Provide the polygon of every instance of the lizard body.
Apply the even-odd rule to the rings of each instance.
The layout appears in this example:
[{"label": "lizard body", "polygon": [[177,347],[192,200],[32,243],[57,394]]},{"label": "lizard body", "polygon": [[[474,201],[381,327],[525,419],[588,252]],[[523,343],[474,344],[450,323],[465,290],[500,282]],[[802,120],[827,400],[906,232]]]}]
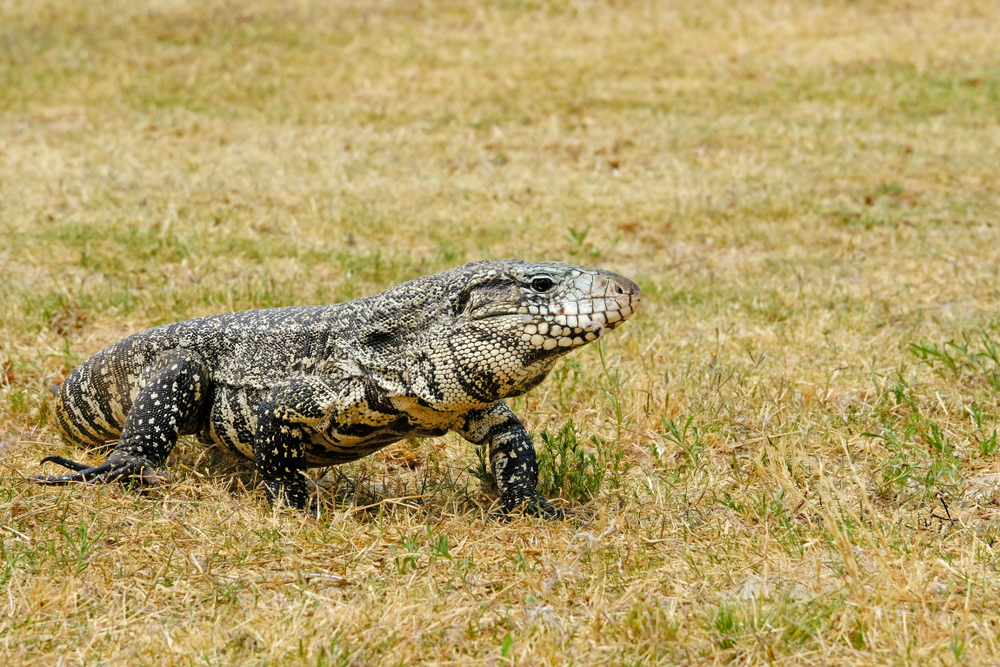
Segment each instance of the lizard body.
[{"label": "lizard body", "polygon": [[55,409],[57,427],[66,439],[92,447],[115,446],[105,462],[93,467],[56,456],[44,458],[75,471],[70,475],[34,478],[41,483],[100,482],[133,479],[152,484],[179,435],[191,434],[253,460],[266,485],[268,500],[305,510],[308,497],[304,469],[356,460],[404,438],[442,435],[453,429],[473,443],[487,445],[505,510],[522,506],[549,514],[552,508],[536,493],[537,467],[531,438],[502,399],[523,394],[541,382],[561,355],[603,336],[630,316],[641,300],[635,283],[610,272],[554,262],[534,263],[508,259],[477,262],[403,283],[378,294],[339,304],[254,310],[210,316],[164,325],[127,337],[96,354],[71,372],[60,388]]}]

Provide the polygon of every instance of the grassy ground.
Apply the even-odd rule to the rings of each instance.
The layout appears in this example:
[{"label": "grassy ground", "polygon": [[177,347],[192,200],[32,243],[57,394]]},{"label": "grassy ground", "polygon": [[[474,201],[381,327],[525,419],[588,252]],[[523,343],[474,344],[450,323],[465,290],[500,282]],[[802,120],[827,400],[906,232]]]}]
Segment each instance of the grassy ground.
[{"label": "grassy ground", "polygon": [[[979,664],[1000,662],[1000,462],[996,445],[1000,380],[1000,6],[995,2],[520,2],[432,4],[413,2],[8,2],[0,10],[0,664],[579,664]],[[177,481],[147,495],[115,487],[58,489],[25,483],[45,453],[83,454],[59,441],[49,421],[52,385],[80,361],[123,335],[169,321],[235,309],[339,301],[480,257],[568,260],[613,269],[644,289],[641,312],[603,344],[571,355],[538,390],[513,403],[547,457],[548,490],[578,511],[574,522],[498,521],[475,474],[475,450],[453,436],[395,447],[333,473],[337,505],[322,522],[270,514],[252,471],[218,452],[184,441],[170,461]]]}]

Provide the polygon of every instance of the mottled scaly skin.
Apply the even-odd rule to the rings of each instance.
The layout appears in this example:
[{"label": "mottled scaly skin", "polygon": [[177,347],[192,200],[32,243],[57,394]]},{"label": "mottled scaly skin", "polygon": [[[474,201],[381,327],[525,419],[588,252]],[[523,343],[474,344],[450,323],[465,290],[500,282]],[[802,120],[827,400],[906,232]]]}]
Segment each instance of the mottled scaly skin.
[{"label": "mottled scaly skin", "polygon": [[355,461],[403,438],[442,435],[453,429],[473,443],[487,445],[505,510],[523,508],[548,514],[553,510],[536,492],[537,470],[534,448],[525,428],[502,400],[528,392],[545,378],[559,357],[600,337],[626,320],[638,306],[641,291],[630,280],[606,271],[560,263],[507,260],[476,262],[398,285],[379,294],[336,305],[255,310],[205,317],[157,327],[131,336],[99,352],[71,373],[59,391],[55,412],[59,429],[68,440],[93,447],[115,445],[107,460],[94,468],[58,456],[46,458],[76,472],[65,476],[35,478],[42,483],[99,482],[133,479],[152,484],[179,435],[194,434],[253,460],[264,481],[270,503],[282,502],[303,510],[308,503],[305,468]]}]

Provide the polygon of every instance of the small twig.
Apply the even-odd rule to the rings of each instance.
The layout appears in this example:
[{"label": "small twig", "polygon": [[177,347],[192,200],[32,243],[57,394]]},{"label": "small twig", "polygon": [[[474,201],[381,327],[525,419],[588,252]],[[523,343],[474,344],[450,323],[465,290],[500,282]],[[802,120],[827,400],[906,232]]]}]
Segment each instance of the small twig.
[{"label": "small twig", "polygon": [[14,529],[9,526],[3,525],[5,526],[0,526],[1,527],[17,535],[26,541],[30,542],[30,538],[26,535]]},{"label": "small twig", "polygon": [[418,510],[419,508],[413,505],[401,502],[400,501],[427,497],[430,494],[421,494],[417,495],[407,496],[391,499],[384,499],[376,503],[360,507],[354,508],[346,512],[348,516],[354,513],[379,506],[387,503],[390,504],[397,504],[411,509]]},{"label": "small twig", "polygon": [[935,495],[944,509],[946,516],[937,515],[932,509],[930,516],[925,525],[929,526],[931,521],[935,519],[939,520],[939,530],[942,529],[945,522],[952,524],[957,523],[957,519],[952,518],[949,510],[942,494],[936,493]]},{"label": "small twig", "polygon": [[340,584],[345,584],[349,583],[347,579],[339,575],[326,574],[322,573],[306,573],[301,576],[306,580],[313,579],[319,579],[326,580]]},{"label": "small twig", "polygon": [[943,496],[939,494],[938,499],[941,503],[945,511],[949,521],[954,521],[951,516],[948,508]]}]

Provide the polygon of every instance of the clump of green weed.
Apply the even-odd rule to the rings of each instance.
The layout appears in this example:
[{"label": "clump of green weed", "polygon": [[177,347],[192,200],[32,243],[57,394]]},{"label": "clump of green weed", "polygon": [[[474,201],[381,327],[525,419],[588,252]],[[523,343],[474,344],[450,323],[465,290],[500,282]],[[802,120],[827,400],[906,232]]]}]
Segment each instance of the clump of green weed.
[{"label": "clump of green weed", "polygon": [[722,605],[716,611],[710,620],[708,628],[716,645],[725,650],[735,647],[744,625],[738,610],[733,605]]},{"label": "clump of green weed", "polygon": [[[591,436],[592,451],[585,450],[579,440],[574,422],[571,418],[554,435],[543,430],[537,441],[536,450],[538,469],[538,491],[547,497],[559,497],[570,500],[587,501],[596,496],[606,481],[615,489],[621,485],[621,476],[630,469],[630,464],[623,462],[624,452],[613,443],[597,436]],[[481,482],[483,489],[494,493],[499,489],[493,468],[489,461],[487,447],[476,447],[477,462],[469,469],[470,474]]]},{"label": "clump of green weed", "polygon": [[488,447],[485,445],[475,447],[477,462],[469,469],[469,473],[474,477],[479,480],[484,491],[495,493],[499,491],[499,488],[493,468],[489,460]]},{"label": "clump of green weed", "polygon": [[994,457],[997,453],[997,428],[993,428],[991,433],[985,424],[984,418],[983,403],[972,402],[967,410],[971,416],[976,428],[974,436],[976,439],[978,451],[981,457]]},{"label": "clump of green weed", "polygon": [[916,492],[929,499],[940,493],[947,493],[953,490],[959,478],[958,463],[952,443],[937,424],[926,418],[906,425],[899,434],[890,426],[883,426],[880,433],[864,432],[863,436],[880,440],[888,456],[880,467],[881,484],[877,486],[878,495],[884,498],[892,498]]},{"label": "clump of green weed", "polygon": [[587,452],[581,449],[574,422],[570,420],[555,434],[550,434],[546,431],[542,431],[538,448],[539,480],[538,488],[544,495],[586,500],[594,496],[600,488],[604,480],[605,470],[596,454]]},{"label": "clump of green weed", "polygon": [[[703,433],[697,426],[692,426],[694,416],[690,416],[682,427],[671,420],[661,417],[661,422],[667,431],[660,434],[663,439],[678,446],[684,452],[687,465],[694,469],[699,467],[701,460],[701,456],[705,448]],[[660,461],[659,451],[655,450],[656,458]]]},{"label": "clump of green weed", "polygon": [[910,350],[916,357],[929,366],[941,377],[947,379],[958,379],[965,375],[974,378],[982,378],[992,391],[1000,391],[1000,348],[987,331],[981,331],[978,345],[967,333],[963,333],[961,340],[953,340],[940,345],[930,341],[910,344]]},{"label": "clump of green weed", "polygon": [[620,475],[628,470],[628,465],[622,465],[623,452],[613,444],[595,436],[590,439],[594,447],[594,452],[586,451],[581,447],[574,422],[570,419],[554,435],[543,430],[537,450],[539,473],[539,489],[543,495],[585,501],[595,497],[606,480],[614,487],[620,486]]},{"label": "clump of green weed", "polygon": [[[589,439],[595,451],[588,451],[582,448],[576,432],[576,426],[571,418],[554,435],[544,430],[539,437],[536,449],[538,460],[538,490],[544,496],[586,501],[596,496],[606,481],[614,488],[621,486],[621,477],[632,465],[623,462],[624,454],[620,448],[595,435]],[[476,463],[469,469],[469,473],[479,480],[485,491],[496,492],[499,488],[494,470],[486,447],[476,447]]]}]

